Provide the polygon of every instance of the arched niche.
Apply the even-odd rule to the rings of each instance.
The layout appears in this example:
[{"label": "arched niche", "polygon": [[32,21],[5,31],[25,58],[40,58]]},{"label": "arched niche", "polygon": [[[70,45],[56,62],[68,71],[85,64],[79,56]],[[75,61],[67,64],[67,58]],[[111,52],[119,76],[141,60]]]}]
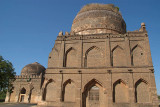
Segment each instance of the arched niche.
[{"label": "arched niche", "polygon": [[72,47],[68,49],[65,53],[64,66],[65,67],[78,67],[77,53],[75,49]]},{"label": "arched niche", "polygon": [[95,79],[93,79],[87,83],[84,88],[82,95],[82,107],[103,107],[105,104],[107,107],[108,102],[107,104],[106,96],[103,89],[104,89],[101,83]]},{"label": "arched niche", "polygon": [[101,67],[105,66],[105,62],[104,55],[102,50],[95,46],[93,46],[89,48],[85,53],[84,66],[87,67]]},{"label": "arched niche", "polygon": [[127,103],[129,99],[128,91],[128,87],[123,80],[120,79],[116,81],[113,85],[113,102],[118,103]]},{"label": "arched niche", "polygon": [[56,91],[57,93],[56,88],[56,84],[55,83],[51,78],[46,85],[43,93],[43,100],[46,101],[56,101]]},{"label": "arched niche", "polygon": [[150,94],[148,85],[147,81],[146,81],[143,79],[139,79],[135,84],[135,98],[137,103],[149,103],[150,101]]},{"label": "arched niche", "polygon": [[134,66],[139,66],[146,65],[146,61],[145,54],[142,47],[138,45],[135,45],[131,50],[131,64]]},{"label": "arched niche", "polygon": [[63,88],[62,97],[62,101],[67,102],[75,102],[76,96],[76,88],[74,82],[70,79],[68,79],[65,83],[64,81]]},{"label": "arched niche", "polygon": [[126,66],[126,59],[124,49],[118,45],[114,47],[111,52],[112,52],[111,55],[111,61],[112,59],[111,64],[113,66]]}]

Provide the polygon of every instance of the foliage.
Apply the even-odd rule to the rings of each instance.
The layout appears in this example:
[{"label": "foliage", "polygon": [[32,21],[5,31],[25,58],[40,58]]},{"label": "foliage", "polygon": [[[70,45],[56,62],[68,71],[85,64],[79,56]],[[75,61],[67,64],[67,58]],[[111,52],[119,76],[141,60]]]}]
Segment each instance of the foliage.
[{"label": "foliage", "polygon": [[5,94],[7,89],[8,90],[10,91],[11,88],[9,87],[12,87],[12,83],[16,74],[14,71],[14,69],[12,63],[7,60],[4,60],[2,56],[0,56],[0,92],[3,93],[4,92]]},{"label": "foliage", "polygon": [[160,99],[160,96],[158,96],[158,99]]},{"label": "foliage", "polygon": [[118,12],[119,11],[119,7],[114,7],[117,8]]},{"label": "foliage", "polygon": [[0,93],[0,102],[5,99],[6,95],[6,92],[2,91]]}]

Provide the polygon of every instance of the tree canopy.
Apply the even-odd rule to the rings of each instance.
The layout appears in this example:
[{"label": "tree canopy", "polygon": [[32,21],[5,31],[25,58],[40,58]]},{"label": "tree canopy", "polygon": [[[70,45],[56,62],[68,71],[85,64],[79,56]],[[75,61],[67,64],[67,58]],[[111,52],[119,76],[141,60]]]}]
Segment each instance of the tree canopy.
[{"label": "tree canopy", "polygon": [[11,81],[9,83],[9,79],[10,80],[13,80],[16,74],[16,72],[14,72],[14,70],[13,66],[11,62],[7,60],[4,60],[2,56],[0,56],[0,91],[6,91],[6,89],[9,89],[7,88],[11,86]]}]

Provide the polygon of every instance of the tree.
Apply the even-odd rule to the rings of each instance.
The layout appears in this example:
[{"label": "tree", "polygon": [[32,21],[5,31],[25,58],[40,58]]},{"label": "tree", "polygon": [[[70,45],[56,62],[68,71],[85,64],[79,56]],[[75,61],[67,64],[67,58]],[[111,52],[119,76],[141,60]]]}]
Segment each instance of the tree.
[{"label": "tree", "polygon": [[7,88],[9,92],[11,88],[9,87],[12,87],[12,84],[11,84],[13,81],[16,74],[16,72],[14,72],[14,69],[12,63],[7,60],[4,60],[2,56],[0,56],[0,92],[6,92]]}]

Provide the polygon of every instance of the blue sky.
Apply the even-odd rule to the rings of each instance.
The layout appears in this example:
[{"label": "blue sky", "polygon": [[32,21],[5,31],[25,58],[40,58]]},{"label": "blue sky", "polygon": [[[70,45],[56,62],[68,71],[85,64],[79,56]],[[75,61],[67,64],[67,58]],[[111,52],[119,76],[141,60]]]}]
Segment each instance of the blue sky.
[{"label": "blue sky", "polygon": [[46,67],[47,67],[48,56],[54,44],[55,39],[56,41],[56,37],[60,31],[66,31],[70,32],[72,22],[78,11],[85,5],[91,3],[114,4],[119,7],[125,21],[127,25],[127,31],[133,31],[139,29],[141,22],[145,22],[148,32],[149,38],[152,57],[153,62],[155,70],[156,83],[158,94],[160,94],[160,83],[159,85],[160,79],[160,48],[159,50],[160,42],[160,23],[159,19],[160,15],[160,0],[102,0],[0,0],[0,53],[4,58],[4,59],[8,60],[12,62],[16,72],[19,75],[22,68],[29,63],[38,62]]}]

